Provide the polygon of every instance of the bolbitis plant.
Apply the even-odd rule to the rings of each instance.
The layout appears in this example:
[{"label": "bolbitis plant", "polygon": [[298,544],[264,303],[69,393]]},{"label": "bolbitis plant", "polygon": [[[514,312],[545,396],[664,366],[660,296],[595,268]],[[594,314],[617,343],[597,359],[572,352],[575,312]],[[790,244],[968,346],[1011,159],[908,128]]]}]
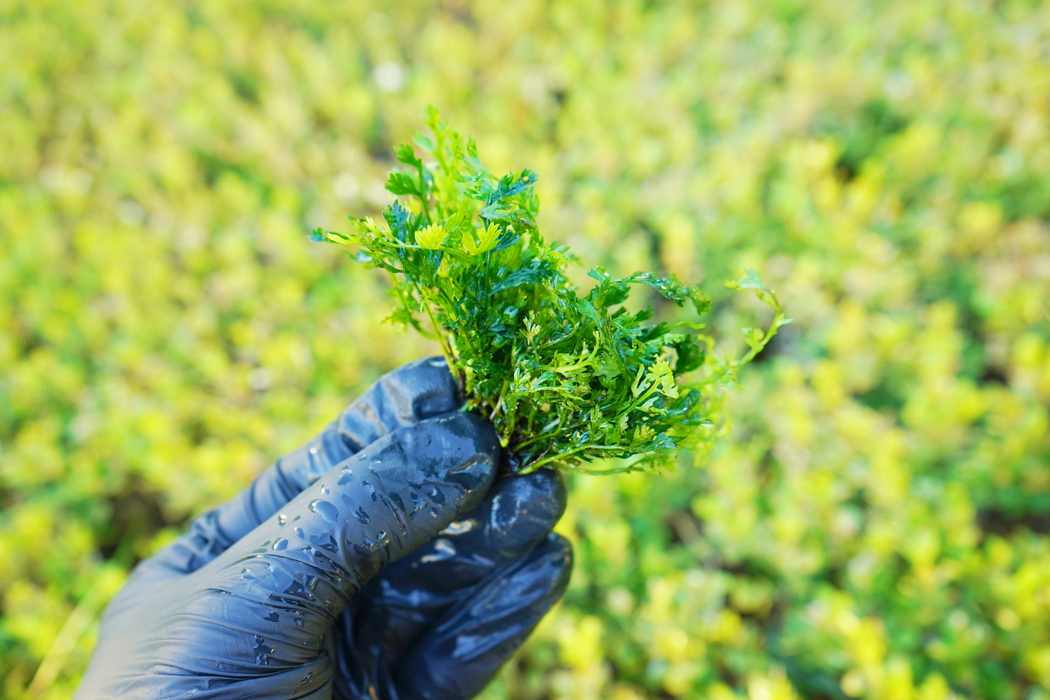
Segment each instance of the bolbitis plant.
[{"label": "bolbitis plant", "polygon": [[[699,322],[653,322],[652,307],[632,313],[623,305],[633,286],[644,285],[678,306],[690,305],[698,317],[708,312],[712,303],[700,288],[646,272],[615,279],[599,266],[588,273],[596,284],[582,296],[565,275],[565,268],[576,260],[563,245],[546,244],[537,227],[536,173],[526,169],[496,178],[481,165],[474,140],[454,132],[432,107],[424,118],[430,132],[414,138],[427,159],[422,161],[408,144],[396,148],[396,157],[409,170],[392,172],[385,187],[394,195],[414,198],[405,204],[397,200],[385,209],[382,222],[351,218],[356,230],[346,234],[316,229],[313,238],[353,246],[356,260],[389,272],[398,306],[391,317],[438,341],[464,396],[465,408],[490,419],[499,434],[509,469],[523,474],[545,466],[591,473],[610,473],[672,466],[680,449],[691,448],[704,455],[721,431],[723,390],[736,384],[737,370],[755,357],[787,320],[775,296],[752,270],[730,287],[753,290],[775,312],[769,330],[744,329],[750,351],[735,359],[721,356]],[[612,458],[619,460],[597,468],[587,463]]]}]

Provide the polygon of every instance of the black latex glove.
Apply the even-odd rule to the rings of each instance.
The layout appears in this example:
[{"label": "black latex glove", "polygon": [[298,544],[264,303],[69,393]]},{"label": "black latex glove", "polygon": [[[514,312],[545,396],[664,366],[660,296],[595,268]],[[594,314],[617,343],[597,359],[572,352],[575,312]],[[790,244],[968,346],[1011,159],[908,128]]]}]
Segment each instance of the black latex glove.
[{"label": "black latex glove", "polygon": [[277,462],[234,500],[196,519],[187,534],[138,567],[104,614],[98,644],[76,697],[82,700],[101,698],[298,698],[458,699],[476,696],[565,590],[571,566],[570,544],[550,531],[565,507],[565,489],[559,474],[543,470],[523,477],[495,479],[499,444],[489,423],[459,411],[453,381],[442,360],[422,360],[387,374],[308,445]]}]

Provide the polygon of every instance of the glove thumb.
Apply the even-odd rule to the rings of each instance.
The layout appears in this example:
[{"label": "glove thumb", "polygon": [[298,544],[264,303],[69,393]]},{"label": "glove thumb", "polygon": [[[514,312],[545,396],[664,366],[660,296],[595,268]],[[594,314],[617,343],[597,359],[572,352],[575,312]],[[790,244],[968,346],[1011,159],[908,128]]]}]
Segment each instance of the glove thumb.
[{"label": "glove thumb", "polygon": [[257,663],[297,666],[317,656],[326,634],[352,595],[385,565],[410,553],[475,505],[491,486],[499,460],[499,441],[490,424],[470,414],[456,413],[401,428],[384,436],[337,466],[198,573],[207,579],[207,594],[192,604],[204,606],[200,614],[225,618],[237,628],[225,642],[230,645],[251,645]]}]

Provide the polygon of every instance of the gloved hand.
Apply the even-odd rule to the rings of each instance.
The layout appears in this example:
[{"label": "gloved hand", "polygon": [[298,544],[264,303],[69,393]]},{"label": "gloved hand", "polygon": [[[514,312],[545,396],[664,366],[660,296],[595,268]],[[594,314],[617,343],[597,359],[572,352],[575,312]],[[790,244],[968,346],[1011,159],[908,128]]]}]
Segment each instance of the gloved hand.
[{"label": "gloved hand", "polygon": [[385,375],[314,440],[265,471],[240,496],[195,520],[186,534],[138,567],[104,614],[99,641],[76,698],[285,698],[458,699],[476,696],[565,590],[571,567],[570,544],[550,531],[565,507],[565,490],[560,475],[545,470],[495,482],[500,446],[489,423],[458,411],[453,380],[442,360],[422,360]]}]

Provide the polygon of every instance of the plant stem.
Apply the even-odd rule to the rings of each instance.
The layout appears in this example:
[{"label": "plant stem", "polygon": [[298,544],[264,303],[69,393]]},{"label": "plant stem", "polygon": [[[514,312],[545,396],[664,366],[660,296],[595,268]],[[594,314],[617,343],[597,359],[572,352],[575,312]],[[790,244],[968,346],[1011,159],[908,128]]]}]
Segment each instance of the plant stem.
[{"label": "plant stem", "polygon": [[751,362],[767,345],[770,341],[777,333],[779,328],[782,324],[780,323],[784,316],[783,312],[777,311],[769,328],[766,332],[761,342],[757,344],[746,354],[739,359],[733,362],[733,367],[738,368]]},{"label": "plant stem", "polygon": [[623,448],[619,446],[603,446],[588,444],[564,451],[529,464],[526,469],[521,473],[525,474],[535,470],[546,464],[561,460],[574,454],[587,450],[610,451],[622,451]]},{"label": "plant stem", "polygon": [[420,193],[419,198],[421,202],[428,225],[432,223],[431,217],[428,204],[428,195],[426,191],[426,183],[424,171],[422,164],[419,164],[417,168],[419,179]]},{"label": "plant stem", "polygon": [[[440,345],[450,372],[454,372],[455,366],[451,350],[448,346],[441,327],[438,323],[431,308],[430,303],[416,284],[416,289],[424,303],[425,308],[433,328],[436,337]],[[457,376],[457,379],[462,386],[462,379]]]}]

